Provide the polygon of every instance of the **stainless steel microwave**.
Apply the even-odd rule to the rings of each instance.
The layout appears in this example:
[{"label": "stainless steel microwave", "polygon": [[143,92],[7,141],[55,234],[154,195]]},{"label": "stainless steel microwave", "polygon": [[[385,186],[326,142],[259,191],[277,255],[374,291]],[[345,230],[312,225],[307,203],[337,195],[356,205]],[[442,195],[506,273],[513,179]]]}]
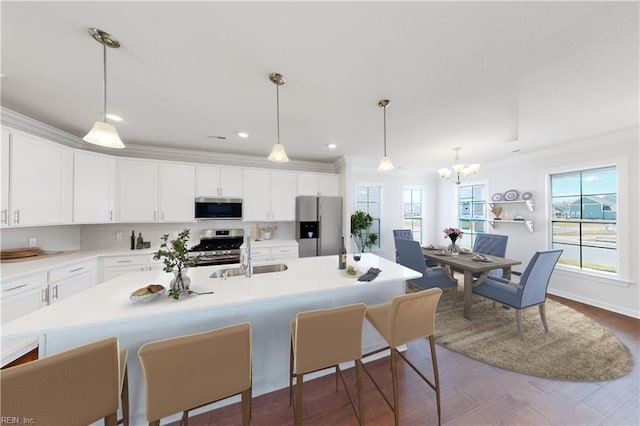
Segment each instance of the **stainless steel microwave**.
[{"label": "stainless steel microwave", "polygon": [[195,200],[195,219],[242,219],[242,199],[221,198],[215,197],[197,197]]}]

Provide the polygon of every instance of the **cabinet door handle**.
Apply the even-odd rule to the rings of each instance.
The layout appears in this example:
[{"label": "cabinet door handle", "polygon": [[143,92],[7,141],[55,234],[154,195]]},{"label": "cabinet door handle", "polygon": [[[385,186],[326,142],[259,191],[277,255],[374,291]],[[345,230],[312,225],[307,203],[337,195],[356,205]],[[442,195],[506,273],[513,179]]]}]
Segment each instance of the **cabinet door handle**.
[{"label": "cabinet door handle", "polygon": [[113,221],[113,212],[114,211],[110,210],[109,215],[109,220],[112,221]]},{"label": "cabinet door handle", "polygon": [[54,289],[53,299],[57,299],[58,297],[58,285],[56,285],[52,288]]},{"label": "cabinet door handle", "polygon": [[29,284],[22,284],[11,288],[2,290],[4,292],[8,292],[21,288],[25,287]]},{"label": "cabinet door handle", "polygon": [[19,224],[20,220],[20,210],[16,210],[14,213],[14,222],[15,224]]},{"label": "cabinet door handle", "polygon": [[2,215],[1,222],[4,224],[8,224],[8,213],[7,209],[3,209],[2,211]]},{"label": "cabinet door handle", "polygon": [[153,213],[153,220],[156,221],[157,219],[157,213],[155,210]]},{"label": "cabinet door handle", "polygon": [[118,260],[117,263],[130,263],[133,261],[131,260]]},{"label": "cabinet door handle", "polygon": [[85,267],[78,267],[80,268],[76,268],[69,271],[69,273],[77,272],[85,269]]},{"label": "cabinet door handle", "polygon": [[41,291],[41,303],[46,304],[48,303],[48,288],[49,287],[45,288]]},{"label": "cabinet door handle", "polygon": [[161,213],[161,220],[164,221],[165,217],[164,212],[163,210]]}]

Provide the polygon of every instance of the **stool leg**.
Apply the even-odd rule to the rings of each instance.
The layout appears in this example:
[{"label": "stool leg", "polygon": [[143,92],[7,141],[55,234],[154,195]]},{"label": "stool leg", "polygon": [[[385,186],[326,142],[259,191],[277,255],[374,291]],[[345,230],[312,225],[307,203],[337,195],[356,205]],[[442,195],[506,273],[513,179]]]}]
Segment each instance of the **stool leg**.
[{"label": "stool leg", "polygon": [[292,405],[293,391],[293,375],[294,377],[293,370],[294,359],[293,348],[293,340],[291,340],[290,345],[290,355],[289,376],[289,403],[290,407]]},{"label": "stool leg", "polygon": [[438,424],[439,426],[441,423],[441,400],[440,395],[439,376],[439,372],[438,370],[436,353],[435,342],[433,335],[429,336],[431,352],[432,362],[434,373],[434,384],[436,395],[437,404]]},{"label": "stool leg", "polygon": [[392,375],[393,393],[394,407],[393,406],[395,426],[399,426],[399,401],[398,388],[397,365],[397,353],[395,348],[391,348],[391,355]]},{"label": "stool leg", "polygon": [[294,424],[297,426],[301,426],[302,410],[303,386],[303,374],[296,374],[296,392],[294,408]]},{"label": "stool leg", "polygon": [[358,396],[359,414],[359,421],[360,426],[365,426],[364,409],[364,401],[362,389],[362,363],[359,359],[355,361],[356,373],[356,380]]},{"label": "stool leg", "polygon": [[124,426],[129,426],[129,406],[128,383],[128,370],[125,368],[123,382],[123,386],[121,390],[121,404],[123,419],[122,417],[122,422]]},{"label": "stool leg", "polygon": [[243,426],[249,426],[251,417],[251,388],[250,388],[242,392],[242,422]]}]

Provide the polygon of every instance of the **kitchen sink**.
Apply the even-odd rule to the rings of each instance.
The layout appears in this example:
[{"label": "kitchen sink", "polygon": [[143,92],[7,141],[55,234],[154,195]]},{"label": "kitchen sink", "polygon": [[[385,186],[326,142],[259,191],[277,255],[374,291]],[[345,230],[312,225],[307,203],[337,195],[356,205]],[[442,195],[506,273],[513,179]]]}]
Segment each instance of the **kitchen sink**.
[{"label": "kitchen sink", "polygon": [[[253,274],[258,274],[274,272],[281,272],[287,270],[288,268],[286,264],[271,264],[267,265],[261,265],[253,267]],[[245,276],[245,271],[241,268],[230,268],[232,269],[227,269],[215,271],[210,277],[213,278],[219,278],[241,276]]]}]

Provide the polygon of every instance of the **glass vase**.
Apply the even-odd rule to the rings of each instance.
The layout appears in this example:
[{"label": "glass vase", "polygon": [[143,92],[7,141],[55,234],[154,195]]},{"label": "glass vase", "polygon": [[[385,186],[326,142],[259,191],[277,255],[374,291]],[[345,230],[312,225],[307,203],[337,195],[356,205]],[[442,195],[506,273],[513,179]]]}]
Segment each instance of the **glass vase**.
[{"label": "glass vase", "polygon": [[187,274],[187,267],[182,269],[176,270],[173,271],[174,277],[170,282],[169,297],[173,297],[175,299],[179,299],[180,297],[188,295],[188,291],[190,286],[191,281]]},{"label": "glass vase", "polygon": [[448,253],[453,256],[456,256],[460,254],[460,250],[458,246],[454,240],[448,247]]}]

